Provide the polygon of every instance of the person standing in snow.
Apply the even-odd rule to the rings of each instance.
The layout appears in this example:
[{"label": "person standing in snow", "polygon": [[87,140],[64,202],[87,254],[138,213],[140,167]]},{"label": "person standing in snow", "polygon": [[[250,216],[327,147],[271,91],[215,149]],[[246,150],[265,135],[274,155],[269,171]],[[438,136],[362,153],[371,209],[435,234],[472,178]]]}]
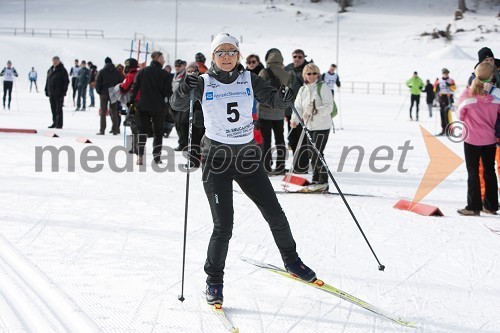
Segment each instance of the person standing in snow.
[{"label": "person standing in snow", "polygon": [[432,84],[431,85],[430,80],[426,80],[426,85],[423,91],[426,93],[426,101],[429,111],[429,117],[432,118],[432,110],[433,104],[435,97],[434,88]]},{"label": "person standing in snow", "polygon": [[73,106],[75,106],[75,97],[77,93],[78,89],[78,79],[80,68],[78,59],[75,59],[75,64],[70,70],[71,84],[73,91]]},{"label": "person standing in snow", "polygon": [[89,83],[90,79],[90,72],[88,68],[85,60],[82,60],[79,74],[77,84],[78,93],[77,98],[77,106],[76,111],[85,111],[86,109],[86,101],[87,87]]},{"label": "person standing in snow", "polygon": [[[309,63],[304,68],[303,74],[304,84],[297,94],[295,101],[295,107],[312,135],[312,144],[314,144],[322,156],[327,143],[331,126],[331,114],[333,107],[333,97],[327,84],[323,83],[320,78],[320,70],[315,64]],[[320,160],[316,150],[312,149],[312,160],[313,173],[311,190],[316,191],[328,191],[328,174],[325,167]],[[300,123],[296,114],[292,114],[291,125],[293,129]],[[301,154],[302,147],[298,147],[298,153]]]},{"label": "person standing in snow", "polygon": [[[302,49],[297,49],[292,52],[293,61],[285,67],[285,70],[290,73],[292,80],[292,88],[295,93],[295,95],[304,84],[304,80],[302,75],[304,67],[309,63],[305,58],[307,57]],[[291,108],[288,108],[285,113],[288,126],[288,143],[293,152],[294,156],[297,154],[298,148],[298,142],[302,132],[302,126],[299,124],[292,130],[290,123],[292,112]],[[299,154],[295,161],[293,168],[294,173],[303,174],[307,174],[309,167],[309,154]]]},{"label": "person standing in snow", "polygon": [[[285,173],[285,161],[287,153],[284,136],[284,127],[285,109],[273,109],[266,105],[258,103],[258,117],[263,140],[263,161],[264,167],[268,173],[278,175]],[[289,73],[284,70],[283,57],[279,49],[273,48],[267,51],[265,58],[266,64],[266,68],[260,71],[259,76],[272,86],[278,89],[283,85],[291,87],[291,78]],[[275,169],[272,171],[272,155],[273,151],[271,148],[272,140],[272,135],[274,135],[276,151],[276,158]]]},{"label": "person standing in snow", "polygon": [[45,93],[47,97],[49,97],[51,107],[53,123],[47,128],[56,128],[61,129],[63,126],[63,104],[69,85],[69,78],[68,73],[63,64],[58,56],[54,56],[52,59],[52,65],[47,72],[47,76],[45,88]]},{"label": "person standing in snow", "polygon": [[340,88],[341,86],[340,80],[338,74],[334,71],[336,71],[337,67],[335,64],[331,64],[330,68],[329,68],[328,72],[322,74],[321,78],[323,82],[325,82],[329,87],[333,97],[334,95],[335,86],[336,86]]},{"label": "person standing in snow", "polygon": [[450,110],[454,102],[453,97],[454,91],[456,90],[456,86],[454,80],[449,77],[449,70],[446,68],[442,68],[442,78],[436,81],[434,87],[434,91],[438,96],[440,108],[441,123],[442,131],[437,135],[445,135],[446,128],[450,122],[451,115]]},{"label": "person standing in snow", "polygon": [[424,86],[423,82],[416,71],[415,71],[412,76],[406,83],[406,85],[410,88],[411,96],[411,103],[409,111],[411,121],[412,119],[413,121],[412,113],[412,109],[414,104],[416,104],[416,121],[420,120],[419,119],[419,112],[420,94],[423,90]]},{"label": "person standing in snow", "polygon": [[172,83],[167,73],[162,69],[165,61],[162,53],[158,51],[154,51],[151,55],[151,60],[150,65],[140,70],[135,77],[132,93],[132,99],[136,98],[137,94],[140,89],[140,95],[137,119],[137,123],[139,132],[137,165],[143,165],[144,161],[143,158],[148,130],[152,122],[154,135],[153,146],[153,151],[154,163],[158,164],[162,163],[161,158],[161,154],[163,138],[163,128],[166,114],[165,112],[168,99],[172,94]]},{"label": "person standing in snow", "polygon": [[180,89],[181,95],[188,96],[193,89],[196,100],[200,101],[203,109],[206,131],[202,144],[202,162],[204,186],[211,210],[214,226],[207,253],[207,257],[204,268],[207,275],[206,298],[208,304],[223,304],[223,280],[225,263],[233,227],[233,181],[237,182],[244,192],[258,207],[269,224],[287,271],[306,281],[313,281],[317,278],[315,272],[305,265],[298,256],[294,239],[287,219],[281,207],[260,159],[260,150],[255,143],[253,132],[252,106],[254,98],[260,102],[279,109],[288,107],[293,99],[293,90],[284,87],[278,90],[268,84],[265,80],[246,70],[240,63],[239,41],[227,33],[221,33],[214,38],[211,44],[212,65],[208,72],[198,77],[188,75]]},{"label": "person standing in snow", "polygon": [[113,87],[122,82],[122,77],[109,57],[105,57],[105,66],[98,73],[96,79],[96,91],[100,97],[100,130],[96,135],[105,135],[106,123],[106,118],[109,104],[110,115],[112,123],[112,135],[119,135],[118,113],[117,115],[117,103],[111,103],[109,95],[109,88]]},{"label": "person standing in snow", "polygon": [[7,66],[3,68],[1,72],[0,71],[0,76],[3,77],[3,109],[5,109],[6,103],[6,98],[8,94],[8,102],[7,106],[10,111],[11,97],[13,88],[14,78],[14,77],[18,77],[18,74],[14,67],[12,67],[12,63],[9,59],[7,62]]},{"label": "person standing in snow", "polygon": [[[464,142],[464,151],[468,176],[467,185],[467,206],[457,211],[460,215],[473,216],[479,216],[481,211],[488,214],[497,215],[498,205],[498,185],[495,173],[496,137],[495,128],[500,112],[500,101],[496,100],[485,89],[484,84],[492,81],[494,66],[488,62],[482,62],[476,67],[474,79],[470,87],[466,88],[459,100],[457,112],[460,120],[467,124],[468,134]],[[484,201],[481,200],[481,195],[479,177],[479,163],[481,159],[484,168],[485,192]]]},{"label": "person standing in snow", "polygon": [[90,73],[89,90],[90,103],[89,107],[95,107],[95,99],[94,92],[96,84],[97,71],[97,67],[90,61],[88,63]]},{"label": "person standing in snow", "polygon": [[185,111],[189,109],[189,102],[184,99],[176,99],[177,95],[174,93],[177,91],[187,74],[186,71],[187,62],[181,59],[177,59],[174,64],[176,72],[174,78],[172,82],[172,91],[173,93],[169,103],[171,107],[176,129],[178,136],[178,146],[173,151],[184,151],[188,144],[188,136],[189,122],[188,115]]},{"label": "person standing in snow", "polygon": [[34,83],[36,90],[36,92],[38,92],[37,83],[37,73],[33,66],[31,70],[28,74],[28,76],[30,83],[30,94],[32,90],[32,86]]}]

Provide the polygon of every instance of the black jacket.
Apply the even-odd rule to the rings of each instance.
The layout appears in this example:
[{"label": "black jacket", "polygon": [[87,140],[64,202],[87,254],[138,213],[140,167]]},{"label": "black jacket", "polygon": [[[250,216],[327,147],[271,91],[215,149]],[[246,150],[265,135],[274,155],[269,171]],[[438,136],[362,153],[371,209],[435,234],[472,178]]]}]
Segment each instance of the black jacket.
[{"label": "black jacket", "polygon": [[64,63],[60,63],[59,65],[54,68],[52,65],[47,72],[47,76],[45,88],[45,92],[46,96],[53,97],[64,97],[67,91],[69,83],[69,78],[68,73],[63,64]]},{"label": "black jacket", "polygon": [[163,70],[160,63],[156,61],[151,61],[150,65],[139,71],[135,78],[132,93],[132,100],[134,100],[140,89],[139,110],[146,110],[150,112],[164,112],[166,103],[165,98],[169,98],[172,94],[172,82],[171,78],[166,71]]},{"label": "black jacket", "polygon": [[104,66],[104,68],[99,71],[96,78],[96,88],[95,86],[96,92],[100,95],[107,95],[109,98],[109,93],[108,88],[113,87],[122,82],[123,79],[113,63],[109,63]]},{"label": "black jacket", "polygon": [[427,104],[432,104],[434,100],[435,96],[433,84],[429,83],[425,86],[424,90],[426,93],[426,100]]}]

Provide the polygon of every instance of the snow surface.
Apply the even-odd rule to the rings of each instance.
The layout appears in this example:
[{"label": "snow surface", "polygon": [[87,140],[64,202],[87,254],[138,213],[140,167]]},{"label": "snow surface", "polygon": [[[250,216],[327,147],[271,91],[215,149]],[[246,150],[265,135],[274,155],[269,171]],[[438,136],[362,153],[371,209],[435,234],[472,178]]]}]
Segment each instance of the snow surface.
[{"label": "snow surface", "polygon": [[[34,65],[40,74],[39,87],[43,90],[44,74],[53,55],[59,55],[69,69],[74,58],[93,60],[101,69],[106,55],[121,63],[126,57],[134,31],[153,37],[173,62],[175,1],[136,1],[128,0],[63,2],[48,0],[28,3],[28,28],[104,28],[105,40],[1,36],[0,65],[10,58],[20,74],[14,88],[12,110],[0,110],[0,128],[35,128],[39,134],[0,134],[3,157],[0,169],[0,332],[92,332],[224,332],[224,326],[208,311],[203,295],[205,277],[203,266],[212,226],[209,208],[202,186],[200,170],[192,173],[191,179],[186,270],[185,303],[179,303],[184,213],[185,174],[180,172],[154,172],[148,162],[146,171],[115,173],[106,161],[101,172],[87,173],[77,161],[75,172],[70,172],[63,153],[60,172],[50,172],[50,159],[43,158],[43,172],[35,172],[35,146],[73,147],[78,160],[85,145],[74,140],[86,136],[108,156],[111,149],[123,143],[123,137],[95,136],[99,123],[96,109],[74,113],[71,100],[66,98],[64,129],[57,131],[59,138],[44,136],[51,119],[49,103],[42,93],[28,93],[27,72]],[[257,209],[235,184],[235,226],[226,265],[225,304],[229,318],[244,332],[500,332],[500,269],[500,236],[489,229],[500,230],[500,218],[491,216],[476,218],[460,217],[454,212],[466,203],[466,172],[464,163],[422,202],[439,206],[446,217],[424,217],[391,208],[401,198],[412,199],[429,160],[418,124],[435,134],[439,129],[437,108],[430,119],[422,102],[420,123],[408,121],[408,96],[354,94],[342,89],[335,95],[343,117],[335,120],[343,129],[330,137],[325,156],[343,192],[371,196],[347,196],[350,206],[387,271],[381,272],[339,196],[284,194],[277,195],[288,217],[303,260],[327,282],[385,310],[418,322],[418,329],[400,327],[365,310],[292,281],[288,281],[240,261],[240,255],[280,265],[280,257],[267,226]],[[444,29],[447,23],[468,30],[478,26],[494,27],[499,6],[482,4],[475,14],[466,13],[464,21],[451,21],[456,1],[358,1],[348,14],[340,15],[340,51],[336,59],[336,4],[327,1],[314,5],[304,1],[273,1],[239,1],[216,1],[180,1],[178,57],[190,60],[198,50],[208,54],[210,36],[224,30],[243,37],[242,52],[263,55],[270,47],[280,47],[288,63],[292,49],[301,48],[323,69],[337,61],[342,81],[403,82],[417,69],[423,79],[435,79],[446,66],[462,91],[477,58],[477,50],[486,45],[500,53],[499,33],[482,34],[477,30],[457,35],[451,44],[418,35],[434,28]],[[370,171],[367,157],[380,145],[392,147],[395,156],[388,171],[379,174]],[[22,26],[22,1],[1,1],[0,26]],[[360,145],[366,150],[361,170],[355,173],[356,157],[349,157],[340,173],[338,169],[342,148]],[[408,173],[397,172],[401,146],[409,139],[412,147],[404,163]],[[440,137],[443,143],[463,158],[463,147]],[[173,147],[177,142],[175,135],[163,142]],[[125,164],[125,154],[117,154],[117,165]],[[276,190],[281,187],[279,178],[271,178]],[[175,164],[185,163],[180,154],[175,154]],[[473,42],[479,36],[485,37],[481,43]]]}]

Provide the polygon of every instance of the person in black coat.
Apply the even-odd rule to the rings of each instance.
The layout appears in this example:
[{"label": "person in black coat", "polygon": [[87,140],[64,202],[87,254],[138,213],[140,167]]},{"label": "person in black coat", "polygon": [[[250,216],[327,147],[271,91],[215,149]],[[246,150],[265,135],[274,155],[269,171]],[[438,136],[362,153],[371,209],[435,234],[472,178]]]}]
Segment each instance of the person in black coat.
[{"label": "person in black coat", "polygon": [[109,88],[113,87],[122,82],[123,78],[108,56],[105,60],[105,67],[99,71],[96,78],[96,91],[100,96],[100,130],[96,135],[104,135],[106,127],[106,117],[108,109],[108,105],[109,103],[110,114],[112,122],[112,132],[114,136],[120,133],[117,109],[117,103],[110,103]]},{"label": "person in black coat", "polygon": [[61,129],[63,126],[63,104],[69,85],[69,78],[68,73],[63,64],[58,56],[54,56],[52,59],[53,64],[47,72],[47,76],[45,88],[45,94],[49,99],[51,107],[53,121],[51,126],[48,127]]},{"label": "person in black coat", "polygon": [[139,137],[138,142],[138,155],[137,164],[142,166],[143,162],[144,148],[147,138],[148,124],[152,121],[154,134],[153,149],[154,162],[158,164],[161,163],[161,152],[163,137],[163,127],[166,114],[165,112],[168,99],[172,94],[172,82],[170,77],[167,72],[163,70],[163,65],[165,61],[162,52],[156,51],[151,54],[151,61],[150,65],[141,70],[135,77],[132,94],[132,100],[135,100],[138,92],[140,91],[139,103],[137,117],[137,121]]},{"label": "person in black coat", "polygon": [[432,110],[433,104],[435,97],[434,88],[432,84],[431,85],[430,80],[426,80],[426,85],[424,88],[423,92],[427,93],[426,94],[426,102],[428,106],[429,112],[429,117],[432,118]]}]

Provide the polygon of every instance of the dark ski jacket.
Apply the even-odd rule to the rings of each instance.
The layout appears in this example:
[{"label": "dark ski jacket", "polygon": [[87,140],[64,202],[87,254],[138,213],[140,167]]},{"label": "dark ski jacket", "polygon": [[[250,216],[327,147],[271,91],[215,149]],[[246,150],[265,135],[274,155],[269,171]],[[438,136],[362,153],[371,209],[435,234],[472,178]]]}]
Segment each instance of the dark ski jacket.
[{"label": "dark ski jacket", "polygon": [[96,78],[96,92],[100,95],[105,95],[109,97],[109,93],[108,88],[113,87],[122,82],[123,79],[119,72],[113,63],[107,63],[104,68],[99,71]]},{"label": "dark ski jacket", "polygon": [[51,66],[47,72],[47,76],[45,88],[45,92],[46,96],[51,97],[62,97],[66,96],[67,91],[69,83],[69,78],[68,73],[63,64],[64,63],[60,63],[57,67]]},{"label": "dark ski jacket", "polygon": [[83,66],[80,70],[78,78],[78,87],[85,87],[89,84],[90,80],[90,72],[88,68],[84,67]]},{"label": "dark ski jacket", "polygon": [[[267,105],[274,109],[280,109],[287,108],[290,104],[284,101],[275,87],[273,87],[262,78],[251,72],[251,83],[255,99],[259,102]],[[255,147],[255,139],[246,144],[229,145],[220,143],[205,137],[202,139],[202,155],[206,158],[210,158],[217,157],[211,153],[216,151],[223,159],[226,155],[225,149],[212,149],[212,147],[222,145],[231,149],[231,156],[234,157],[238,155],[241,150],[249,146]],[[232,71],[228,72],[220,70],[214,63],[211,68],[205,73],[224,84],[229,84],[235,81],[246,69],[239,63]],[[204,80],[202,76],[198,76],[198,86],[194,90],[195,101],[202,101],[202,97],[204,93]],[[178,90],[181,97],[185,97],[189,98],[190,90],[187,84],[182,84]]]},{"label": "dark ski jacket", "polygon": [[162,65],[156,61],[151,61],[150,65],[139,71],[135,78],[131,97],[134,101],[140,89],[139,110],[146,110],[150,112],[161,112],[165,111],[166,99],[172,95],[172,82],[170,77],[167,72],[163,70]]},{"label": "dark ski jacket", "polygon": [[432,104],[435,98],[434,88],[432,84],[431,83],[427,83],[423,91],[426,92],[426,103],[428,104]]}]

